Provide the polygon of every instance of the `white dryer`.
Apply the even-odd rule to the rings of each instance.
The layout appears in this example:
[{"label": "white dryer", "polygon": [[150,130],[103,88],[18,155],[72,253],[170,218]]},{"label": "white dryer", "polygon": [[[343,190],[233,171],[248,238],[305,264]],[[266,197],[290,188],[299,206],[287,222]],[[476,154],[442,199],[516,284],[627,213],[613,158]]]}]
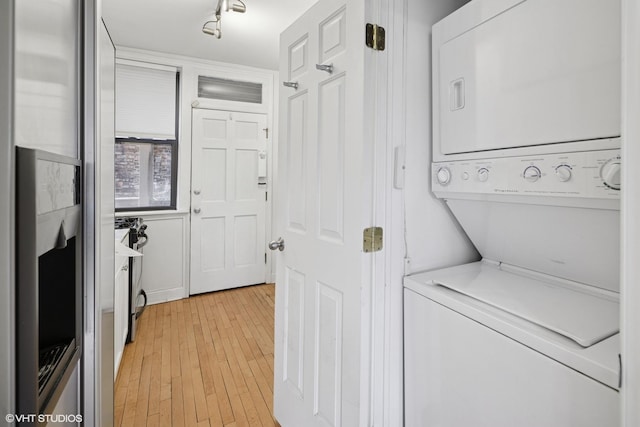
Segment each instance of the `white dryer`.
[{"label": "white dryer", "polygon": [[405,425],[431,427],[613,427],[619,425],[619,197],[620,191],[619,94],[619,1],[591,0],[474,0],[433,27],[434,140],[431,189],[446,203],[483,258],[479,262],[405,276]]}]

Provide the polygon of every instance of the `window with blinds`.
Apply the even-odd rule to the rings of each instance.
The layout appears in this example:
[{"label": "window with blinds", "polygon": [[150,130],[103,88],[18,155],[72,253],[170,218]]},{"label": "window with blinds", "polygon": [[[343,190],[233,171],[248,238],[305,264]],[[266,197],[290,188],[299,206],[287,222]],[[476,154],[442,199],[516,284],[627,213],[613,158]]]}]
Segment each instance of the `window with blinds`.
[{"label": "window with blinds", "polygon": [[175,209],[177,196],[177,150],[179,73],[173,68],[148,64],[133,65],[129,61],[125,64],[118,63],[116,67],[116,132],[115,163],[115,203],[116,211]]}]

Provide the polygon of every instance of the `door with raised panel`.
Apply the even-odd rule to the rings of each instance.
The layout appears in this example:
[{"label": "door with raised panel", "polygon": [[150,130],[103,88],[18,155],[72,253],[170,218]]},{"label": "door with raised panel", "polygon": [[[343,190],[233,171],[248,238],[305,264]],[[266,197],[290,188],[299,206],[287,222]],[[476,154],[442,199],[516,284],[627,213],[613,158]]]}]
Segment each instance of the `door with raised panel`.
[{"label": "door with raised panel", "polygon": [[266,207],[266,180],[259,179],[259,164],[266,154],[266,115],[259,114],[200,109],[192,109],[192,177],[191,214],[191,275],[190,294],[195,294],[266,282],[265,233]]},{"label": "door with raised panel", "polygon": [[366,388],[361,384],[367,370],[361,362],[363,335],[362,289],[367,286],[370,257],[362,252],[362,231],[372,222],[371,185],[372,167],[366,167],[367,151],[363,135],[364,85],[364,0],[321,0],[281,35],[280,50],[280,130],[276,195],[276,237],[282,237],[284,248],[272,244],[276,252],[277,277],[276,284],[274,415],[283,427],[310,426],[359,426],[361,419],[361,403],[368,400]]}]

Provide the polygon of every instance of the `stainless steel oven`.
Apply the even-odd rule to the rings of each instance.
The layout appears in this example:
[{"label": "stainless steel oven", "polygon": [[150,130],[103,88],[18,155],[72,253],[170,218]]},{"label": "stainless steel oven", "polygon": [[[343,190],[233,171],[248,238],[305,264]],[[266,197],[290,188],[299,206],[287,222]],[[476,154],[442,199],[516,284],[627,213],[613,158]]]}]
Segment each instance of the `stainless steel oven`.
[{"label": "stainless steel oven", "polygon": [[[133,342],[136,336],[138,319],[142,314],[147,304],[147,296],[141,285],[142,271],[144,260],[144,256],[137,256],[135,257],[129,257],[129,300],[128,327],[127,342]],[[130,248],[138,252],[143,253],[143,247],[148,243],[147,226],[141,217],[123,217],[115,219],[115,229],[129,229],[129,233],[128,244]]]}]

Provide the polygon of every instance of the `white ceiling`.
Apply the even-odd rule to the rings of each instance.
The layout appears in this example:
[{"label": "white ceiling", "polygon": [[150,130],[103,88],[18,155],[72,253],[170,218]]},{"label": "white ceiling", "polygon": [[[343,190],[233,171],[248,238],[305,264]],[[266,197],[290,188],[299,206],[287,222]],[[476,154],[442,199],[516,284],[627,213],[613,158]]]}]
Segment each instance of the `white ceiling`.
[{"label": "white ceiling", "polygon": [[246,13],[222,12],[222,39],[204,34],[201,30],[204,22],[212,18],[217,4],[217,0],[103,0],[103,18],[117,47],[129,47],[207,59],[223,62],[273,69],[278,69],[279,34],[318,0],[244,0],[247,9]]}]

